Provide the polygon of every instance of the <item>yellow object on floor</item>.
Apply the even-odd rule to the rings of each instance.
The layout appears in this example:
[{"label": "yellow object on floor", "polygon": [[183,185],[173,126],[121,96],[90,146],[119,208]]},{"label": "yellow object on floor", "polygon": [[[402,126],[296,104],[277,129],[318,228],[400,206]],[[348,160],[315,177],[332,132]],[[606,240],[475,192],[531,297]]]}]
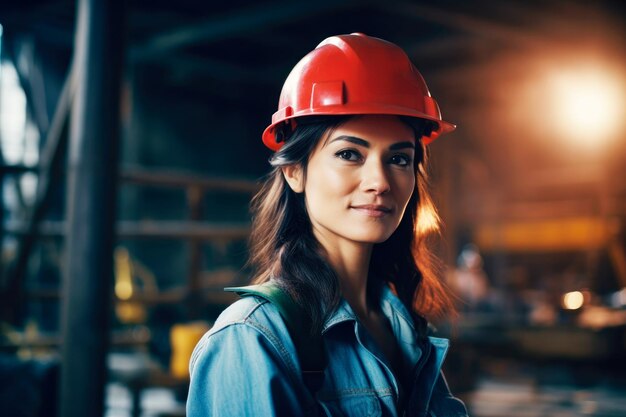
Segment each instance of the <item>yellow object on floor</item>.
[{"label": "yellow object on floor", "polygon": [[170,365],[170,371],[173,377],[184,379],[189,377],[189,370],[188,366],[190,358],[194,348],[201,338],[210,328],[209,323],[199,321],[175,325],[171,328],[170,335],[170,340],[172,351]]}]

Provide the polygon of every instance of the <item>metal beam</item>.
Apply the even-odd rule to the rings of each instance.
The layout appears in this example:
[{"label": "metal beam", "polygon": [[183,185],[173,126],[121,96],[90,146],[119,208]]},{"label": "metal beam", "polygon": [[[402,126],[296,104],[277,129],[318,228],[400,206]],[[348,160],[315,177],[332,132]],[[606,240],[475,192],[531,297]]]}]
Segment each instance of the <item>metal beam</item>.
[{"label": "metal beam", "polygon": [[205,176],[168,169],[148,169],[136,166],[128,166],[120,172],[120,180],[125,183],[161,187],[185,188],[192,187],[199,187],[206,191],[228,191],[236,193],[256,193],[260,188],[260,183],[254,180]]},{"label": "metal beam", "polygon": [[[226,241],[248,238],[250,228],[248,224],[240,223],[215,223],[200,221],[144,221],[119,221],[116,226],[117,236],[122,239],[164,239],[202,241],[213,241],[217,240]],[[48,221],[38,224],[37,233],[42,237],[63,238],[67,228],[65,222]],[[4,232],[9,235],[19,236],[27,233],[23,223],[14,221],[4,223]]]},{"label": "metal beam", "polygon": [[[34,166],[30,166],[18,164],[12,164],[10,165],[0,165],[0,176],[9,175],[17,175],[25,173],[36,172],[37,168]],[[0,159],[2,159],[1,157],[0,155]]]},{"label": "metal beam", "polygon": [[73,71],[70,69],[61,92],[51,124],[46,133],[45,144],[40,156],[38,184],[33,207],[27,214],[28,227],[26,233],[18,244],[15,260],[9,270],[8,283],[4,292],[0,295],[0,299],[3,310],[3,317],[17,321],[19,317],[19,306],[23,306],[22,299],[22,283],[26,274],[29,257],[37,237],[38,227],[47,209],[50,198],[52,186],[57,182],[60,176],[60,163],[65,152],[67,140],[65,129],[73,96]]},{"label": "metal beam", "polygon": [[297,19],[342,8],[356,3],[355,1],[345,0],[321,0],[314,2],[301,2],[285,1],[273,4],[258,4],[245,9],[236,9],[235,11],[218,16],[212,16],[193,25],[189,25],[160,34],[143,44],[132,48],[130,52],[130,60],[136,60],[147,59],[153,57],[200,42],[213,42],[239,35],[243,33],[258,30],[291,19]]},{"label": "metal beam", "polygon": [[123,2],[119,0],[78,0],[74,63],[77,80],[77,88],[71,115],[68,173],[66,264],[63,286],[62,329],[63,339],[60,396],[60,415],[66,417],[100,416],[104,414],[104,390],[106,378],[106,355],[110,339],[110,316],[113,281],[113,254],[118,155],[120,122],[119,118],[122,65]]},{"label": "metal beam", "polygon": [[191,77],[203,76],[228,81],[235,81],[239,83],[249,82],[270,84],[278,81],[277,74],[288,73],[289,68],[284,68],[281,66],[273,65],[270,67],[254,68],[233,63],[204,56],[201,57],[178,54],[171,54],[163,61],[162,65],[169,68],[177,77],[187,80]]},{"label": "metal beam", "polygon": [[440,37],[428,40],[418,40],[405,46],[404,49],[410,57],[427,58],[434,56],[445,57],[449,57],[452,52],[461,49],[472,48],[480,43],[484,43],[480,39],[469,37],[465,35],[448,35],[445,37]]},{"label": "metal beam", "polygon": [[393,2],[393,7],[386,7],[384,11],[392,11],[406,17],[412,16],[417,19],[426,21],[474,35],[478,36],[484,39],[488,39],[492,42],[497,41],[503,41],[506,43],[513,43],[525,46],[534,46],[539,45],[544,42],[537,33],[526,30],[518,30],[501,24],[490,22],[486,20],[439,8],[420,3],[404,1]]}]

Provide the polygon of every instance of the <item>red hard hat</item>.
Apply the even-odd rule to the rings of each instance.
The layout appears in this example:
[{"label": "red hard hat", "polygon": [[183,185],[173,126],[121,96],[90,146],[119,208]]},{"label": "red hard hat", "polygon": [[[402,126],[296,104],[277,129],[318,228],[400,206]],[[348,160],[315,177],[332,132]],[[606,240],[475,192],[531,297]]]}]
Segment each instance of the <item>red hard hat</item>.
[{"label": "red hard hat", "polygon": [[282,147],[283,141],[277,140],[276,129],[281,123],[294,123],[295,118],[317,115],[387,114],[420,118],[435,122],[436,127],[430,135],[423,138],[425,144],[430,143],[440,135],[454,130],[456,126],[443,120],[437,103],[431,96],[425,81],[402,49],[396,45],[381,39],[357,33],[329,37],[318,45],[316,49],[309,53],[294,67],[284,83],[280,96],[278,110],[272,117],[272,124],[266,128],[263,134],[263,141],[266,146],[275,151]]}]

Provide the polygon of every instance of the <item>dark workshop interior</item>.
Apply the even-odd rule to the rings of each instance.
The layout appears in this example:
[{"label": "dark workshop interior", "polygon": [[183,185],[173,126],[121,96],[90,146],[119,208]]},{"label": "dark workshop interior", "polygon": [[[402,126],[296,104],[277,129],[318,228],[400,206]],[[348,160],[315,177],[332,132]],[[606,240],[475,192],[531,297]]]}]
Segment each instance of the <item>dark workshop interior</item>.
[{"label": "dark workshop interior", "polygon": [[4,416],[184,416],[190,351],[222,310],[238,298],[222,288],[248,284],[247,245],[250,221],[249,202],[270,167],[261,135],[275,110],[282,84],[296,62],[328,36],[360,31],[401,45],[423,75],[446,120],[459,125],[456,131],[431,144],[431,189],[443,223],[441,237],[433,242],[444,267],[441,275],[458,299],[459,318],[434,324],[439,334],[452,340],[444,370],[453,392],[464,400],[473,417],[626,416],[626,2],[618,0],[437,1],[411,0],[228,1],[164,0],[25,0],[0,3],[0,251],[0,414]]}]

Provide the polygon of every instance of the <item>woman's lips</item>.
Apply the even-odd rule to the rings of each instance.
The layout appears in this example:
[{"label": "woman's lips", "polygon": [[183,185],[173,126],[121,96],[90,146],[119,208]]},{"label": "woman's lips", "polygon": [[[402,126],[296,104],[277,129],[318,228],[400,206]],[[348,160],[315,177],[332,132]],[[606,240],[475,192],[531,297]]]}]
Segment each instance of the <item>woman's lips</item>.
[{"label": "woman's lips", "polygon": [[382,205],[367,204],[365,205],[354,205],[350,207],[359,212],[372,217],[382,217],[388,214],[392,211],[389,207]]}]

